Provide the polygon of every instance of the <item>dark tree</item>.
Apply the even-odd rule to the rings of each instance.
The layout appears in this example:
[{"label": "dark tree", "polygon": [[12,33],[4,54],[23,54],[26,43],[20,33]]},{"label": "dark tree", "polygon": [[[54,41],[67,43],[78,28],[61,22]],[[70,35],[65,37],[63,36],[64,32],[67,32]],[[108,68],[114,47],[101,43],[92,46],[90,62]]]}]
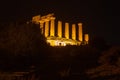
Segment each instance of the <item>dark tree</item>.
[{"label": "dark tree", "polygon": [[38,25],[32,23],[26,24],[27,23],[22,24],[16,23],[11,23],[11,24],[3,26],[2,25],[2,30],[0,32],[0,56],[1,54],[0,62],[1,66],[3,66],[6,70],[5,66],[6,66],[8,70],[9,66],[10,68],[23,67],[33,65],[40,65],[44,58],[45,61],[45,57],[48,50],[49,53],[48,48],[49,46],[47,44],[45,40],[45,37],[41,34],[40,29]]},{"label": "dark tree", "polygon": [[102,80],[100,79],[105,80],[119,80],[120,79],[119,75],[120,77],[120,47],[113,47],[107,51],[103,52],[101,57],[99,59],[100,66],[97,67],[89,70],[88,69],[87,73],[89,76],[91,78],[97,80],[95,79],[99,80],[97,79]]}]

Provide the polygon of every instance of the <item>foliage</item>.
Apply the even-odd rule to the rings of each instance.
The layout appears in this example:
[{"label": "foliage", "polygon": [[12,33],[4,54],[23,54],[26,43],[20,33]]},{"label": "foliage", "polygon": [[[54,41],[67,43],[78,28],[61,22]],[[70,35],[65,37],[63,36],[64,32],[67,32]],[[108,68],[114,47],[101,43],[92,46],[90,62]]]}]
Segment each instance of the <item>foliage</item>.
[{"label": "foliage", "polygon": [[0,68],[3,70],[4,67],[6,71],[7,70],[12,70],[17,68],[18,67],[22,69],[23,68],[26,66],[34,65],[38,65],[38,63],[41,64],[41,62],[44,58],[45,60],[45,55],[47,54],[44,54],[48,52],[45,50],[49,47],[48,46],[43,35],[41,35],[39,26],[32,23],[27,24],[11,23],[11,24],[3,26],[2,25],[2,30],[0,32],[0,64],[1,64]]},{"label": "foliage", "polygon": [[40,35],[39,27],[34,25],[35,24],[26,24],[20,25],[16,24],[12,24],[8,26],[6,28],[0,32],[0,48],[4,50],[4,49],[10,53],[17,55],[15,54],[22,54],[27,53],[31,54],[29,53],[34,53],[39,50],[39,48],[45,44],[45,40],[42,40],[45,38],[41,36],[43,35]]},{"label": "foliage", "polygon": [[102,78],[106,80],[107,78],[107,80],[111,79],[116,80],[120,79],[119,75],[120,77],[120,47],[113,47],[111,48],[107,51],[103,52],[101,57],[100,57],[98,61],[101,65],[95,68],[91,69],[90,69],[86,72],[89,76],[90,78],[94,79],[98,78],[98,79]]},{"label": "foliage", "polygon": [[[35,67],[33,73],[37,76],[43,78],[44,80],[53,79],[51,80],[66,79],[71,80],[80,79],[84,79],[86,80],[86,74],[84,74],[84,71],[87,69],[98,65],[97,59],[102,51],[105,50],[106,46],[100,44],[98,38],[95,43],[89,45],[75,46],[69,46],[71,45],[64,47],[51,47],[48,45],[47,44],[43,35],[41,35],[39,26],[31,23],[24,24],[14,23],[15,24],[6,25],[2,25],[0,32],[0,68],[3,72],[6,71],[6,72],[11,71],[11,72],[18,71],[31,71],[30,66],[34,66]],[[102,58],[100,58],[101,64],[107,61]],[[102,47],[104,46],[104,50]],[[119,63],[120,62],[116,63],[119,64]],[[97,46],[96,44],[97,42]]]}]

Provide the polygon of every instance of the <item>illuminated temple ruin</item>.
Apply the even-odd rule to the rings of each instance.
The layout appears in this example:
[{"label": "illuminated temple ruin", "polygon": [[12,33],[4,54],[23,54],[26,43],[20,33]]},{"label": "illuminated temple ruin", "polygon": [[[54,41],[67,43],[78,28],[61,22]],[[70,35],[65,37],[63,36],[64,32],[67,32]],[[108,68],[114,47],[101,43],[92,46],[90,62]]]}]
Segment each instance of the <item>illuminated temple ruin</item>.
[{"label": "illuminated temple ruin", "polygon": [[38,15],[33,17],[32,19],[32,23],[33,22],[40,25],[41,33],[46,37],[47,41],[47,43],[48,43],[52,46],[59,46],[74,45],[84,45],[88,44],[89,36],[88,34],[83,34],[82,25],[82,23],[74,24],[71,25],[67,22],[63,24],[62,21],[57,21],[57,24],[55,20],[57,18],[53,16],[55,15],[53,14],[47,14],[49,15],[42,16]]}]

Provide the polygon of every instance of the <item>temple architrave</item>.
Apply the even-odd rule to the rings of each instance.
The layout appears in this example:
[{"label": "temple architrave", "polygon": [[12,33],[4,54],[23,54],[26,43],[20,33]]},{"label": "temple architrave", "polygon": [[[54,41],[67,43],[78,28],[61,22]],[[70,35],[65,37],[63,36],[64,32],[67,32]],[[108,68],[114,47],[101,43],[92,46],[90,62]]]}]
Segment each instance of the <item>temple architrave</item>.
[{"label": "temple architrave", "polygon": [[[83,32],[82,23],[78,23],[77,25],[75,24],[70,25],[68,22],[65,22],[63,25],[62,21],[57,21],[57,26],[55,25],[56,21],[55,22],[56,18],[55,16],[54,18],[54,14],[47,14],[49,15],[41,16],[39,15],[32,17],[32,22],[33,22],[40,25],[41,33],[42,34],[46,37],[47,41],[46,39],[47,43],[48,43],[52,46],[59,46],[74,45],[84,45],[88,44],[89,39],[89,35],[87,34],[83,34]],[[64,29],[64,33],[63,31]]]}]

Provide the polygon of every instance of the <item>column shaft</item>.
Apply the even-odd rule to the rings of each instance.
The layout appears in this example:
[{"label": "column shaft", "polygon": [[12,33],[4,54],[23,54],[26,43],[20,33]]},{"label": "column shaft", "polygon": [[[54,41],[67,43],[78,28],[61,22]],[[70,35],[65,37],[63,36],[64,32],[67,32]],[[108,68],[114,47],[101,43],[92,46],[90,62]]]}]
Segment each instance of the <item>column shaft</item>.
[{"label": "column shaft", "polygon": [[68,40],[69,38],[69,23],[65,23],[65,36]]},{"label": "column shaft", "polygon": [[82,23],[78,23],[78,31],[79,29],[78,34],[78,39],[79,41],[83,41],[83,34],[82,27]]},{"label": "column shaft", "polygon": [[75,24],[72,24],[72,39],[75,40],[76,40],[76,28]]},{"label": "column shaft", "polygon": [[86,43],[87,45],[89,40],[89,35],[87,34],[84,35],[84,39]]},{"label": "column shaft", "polygon": [[60,21],[58,21],[58,37],[62,38],[62,22]]},{"label": "column shaft", "polygon": [[48,37],[49,33],[49,20],[46,20],[45,25],[45,37]]},{"label": "column shaft", "polygon": [[43,29],[44,25],[44,21],[39,21],[40,23],[40,27],[42,35],[44,31]]},{"label": "column shaft", "polygon": [[50,32],[50,36],[55,36],[55,17],[52,17],[51,20]]}]

